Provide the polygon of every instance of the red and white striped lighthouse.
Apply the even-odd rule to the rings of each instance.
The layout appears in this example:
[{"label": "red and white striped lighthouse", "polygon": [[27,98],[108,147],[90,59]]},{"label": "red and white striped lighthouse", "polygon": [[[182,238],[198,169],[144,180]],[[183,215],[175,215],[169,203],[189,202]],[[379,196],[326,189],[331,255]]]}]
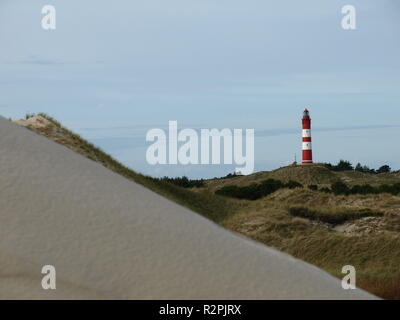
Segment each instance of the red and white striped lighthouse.
[{"label": "red and white striped lighthouse", "polygon": [[313,163],[312,156],[312,152],[311,131],[311,120],[308,109],[305,109],[303,114],[302,123],[302,164],[311,164]]}]

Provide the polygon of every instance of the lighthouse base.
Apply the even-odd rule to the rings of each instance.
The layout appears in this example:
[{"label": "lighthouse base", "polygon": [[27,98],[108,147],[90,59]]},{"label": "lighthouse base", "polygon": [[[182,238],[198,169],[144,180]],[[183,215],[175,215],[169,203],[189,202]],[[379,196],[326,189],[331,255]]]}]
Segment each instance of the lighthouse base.
[{"label": "lighthouse base", "polygon": [[311,148],[307,149],[303,148],[302,153],[302,164],[311,164],[313,163],[313,159],[312,152]]}]

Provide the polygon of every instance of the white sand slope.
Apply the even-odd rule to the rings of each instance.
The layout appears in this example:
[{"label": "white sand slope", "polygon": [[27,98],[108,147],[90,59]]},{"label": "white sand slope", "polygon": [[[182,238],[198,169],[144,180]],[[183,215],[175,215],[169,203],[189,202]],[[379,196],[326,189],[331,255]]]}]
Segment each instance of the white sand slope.
[{"label": "white sand slope", "polygon": [[[360,290],[343,290],[339,281],[321,270],[282,253],[229,232],[200,216],[116,174],[62,146],[0,117],[0,298],[7,299],[19,298],[30,299],[76,298],[81,299],[103,298],[122,299],[366,299],[375,298]],[[41,286],[41,267],[48,264],[54,265],[57,272],[57,290],[43,290]]]}]

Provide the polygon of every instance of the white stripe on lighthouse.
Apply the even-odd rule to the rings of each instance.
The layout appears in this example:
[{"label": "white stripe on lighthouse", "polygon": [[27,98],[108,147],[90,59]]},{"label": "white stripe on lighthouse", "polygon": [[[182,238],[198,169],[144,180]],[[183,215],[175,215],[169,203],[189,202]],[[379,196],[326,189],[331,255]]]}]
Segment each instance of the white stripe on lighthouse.
[{"label": "white stripe on lighthouse", "polygon": [[303,129],[302,132],[302,136],[303,138],[308,137],[306,138],[311,137],[311,130],[309,129]]},{"label": "white stripe on lighthouse", "polygon": [[311,142],[303,142],[302,145],[302,150],[311,150]]}]

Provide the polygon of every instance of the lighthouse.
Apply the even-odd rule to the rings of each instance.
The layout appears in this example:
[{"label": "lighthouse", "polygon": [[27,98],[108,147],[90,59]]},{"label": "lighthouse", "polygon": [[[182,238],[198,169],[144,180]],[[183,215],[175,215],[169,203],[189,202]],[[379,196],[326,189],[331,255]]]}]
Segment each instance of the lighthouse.
[{"label": "lighthouse", "polygon": [[311,131],[311,119],[309,113],[309,112],[306,108],[303,113],[302,124],[302,164],[311,164],[313,163],[312,156],[312,152]]}]

